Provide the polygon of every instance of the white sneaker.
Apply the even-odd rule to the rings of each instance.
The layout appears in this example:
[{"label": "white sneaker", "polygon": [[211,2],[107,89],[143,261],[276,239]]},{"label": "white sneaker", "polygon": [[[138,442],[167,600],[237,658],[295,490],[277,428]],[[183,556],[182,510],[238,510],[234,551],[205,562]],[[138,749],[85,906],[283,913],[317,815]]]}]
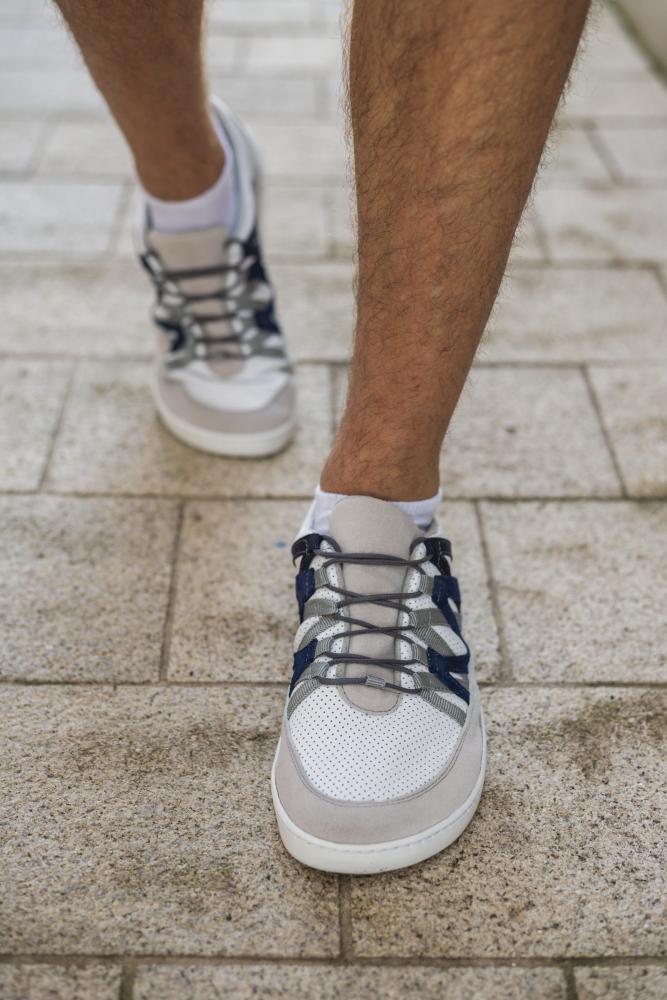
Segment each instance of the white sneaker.
[{"label": "white sneaker", "polygon": [[485,741],[481,706],[469,649],[461,634],[460,596],[456,579],[451,574],[451,547],[434,526],[423,534],[407,515],[389,503],[366,497],[349,497],[333,508],[330,537],[311,532],[309,518],[293,548],[294,559],[301,559],[296,586],[302,622],[295,639],[294,671],[272,775],[273,798],[281,837],[291,855],[313,868],[342,873],[375,873],[411,865],[443,850],[461,834],[472,818],[481,795],[485,769]]},{"label": "white sneaker", "polygon": [[140,258],[153,279],[157,294],[153,317],[158,329],[158,362],[153,388],[157,410],[167,428],[179,439],[198,449],[220,455],[239,456],[261,456],[275,453],[287,444],[293,432],[295,397],[292,371],[276,316],[274,293],[263,264],[259,230],[261,171],[259,156],[250,134],[222,103],[213,98],[212,108],[231,145],[239,219],[232,233],[220,226],[170,234],[152,229],[146,213],[140,238]]}]

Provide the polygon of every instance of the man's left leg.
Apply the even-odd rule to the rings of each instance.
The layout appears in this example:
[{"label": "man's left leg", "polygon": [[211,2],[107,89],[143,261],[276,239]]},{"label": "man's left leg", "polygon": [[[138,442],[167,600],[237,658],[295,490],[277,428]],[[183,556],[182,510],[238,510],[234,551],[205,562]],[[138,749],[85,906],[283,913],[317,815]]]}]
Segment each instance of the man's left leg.
[{"label": "man's left leg", "polygon": [[324,468],[318,495],[293,552],[301,560],[297,586],[302,622],[296,637],[293,678],[274,774],[274,799],[282,837],[291,854],[315,867],[344,872],[375,872],[414,863],[449,845],[469,823],[481,794],[485,755],[482,718],[469,649],[462,635],[458,586],[451,572],[451,549],[432,523],[438,503],[440,448],[497,292],[512,241],[585,20],[589,0],[472,0],[464,5],[456,0],[369,0],[354,6],[351,37],[350,84],[358,205],[358,317],[349,395],[341,427]]}]

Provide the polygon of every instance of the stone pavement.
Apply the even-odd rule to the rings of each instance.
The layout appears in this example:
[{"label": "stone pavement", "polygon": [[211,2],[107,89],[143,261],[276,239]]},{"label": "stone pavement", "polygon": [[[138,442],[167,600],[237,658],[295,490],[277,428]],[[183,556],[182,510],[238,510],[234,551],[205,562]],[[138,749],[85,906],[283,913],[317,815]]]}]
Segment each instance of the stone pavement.
[{"label": "stone pavement", "polygon": [[[209,54],[216,89],[251,119],[266,151],[270,182],[267,235],[283,316],[301,372],[305,420],[293,447],[274,461],[220,461],[189,451],[162,431],[145,388],[150,354],[149,291],[132,258],[130,231],[134,203],[127,154],[53,15],[36,0],[0,0],[0,220],[2,288],[0,442],[2,672],[0,990],[2,1000],[211,1000],[215,997],[391,997],[461,1000],[661,1000],[667,996],[664,812],[667,484],[667,89],[617,22],[604,11],[583,55],[501,296],[443,455],[444,522],[458,552],[471,636],[478,652],[491,747],[487,789],[474,824],[448,852],[413,870],[374,878],[336,878],[300,868],[281,848],[273,821],[268,779],[287,675],[294,615],[289,547],[340,411],[352,322],[350,226],[339,109],[338,6],[327,0],[225,0],[212,6]],[[254,589],[268,554],[274,557],[261,593]],[[244,552],[244,576],[233,568]]]}]

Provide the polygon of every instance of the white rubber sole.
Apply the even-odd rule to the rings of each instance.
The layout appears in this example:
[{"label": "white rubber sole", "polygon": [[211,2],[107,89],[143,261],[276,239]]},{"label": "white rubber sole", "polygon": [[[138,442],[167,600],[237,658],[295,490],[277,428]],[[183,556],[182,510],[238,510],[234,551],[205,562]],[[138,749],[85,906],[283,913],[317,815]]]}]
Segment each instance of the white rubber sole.
[{"label": "white rubber sole", "polygon": [[341,844],[317,838],[300,829],[287,815],[278,796],[275,779],[275,760],[272,771],[272,796],[281,838],[286,849],[295,859],[312,868],[334,873],[359,875],[380,873],[404,868],[418,863],[440,852],[452,844],[463,832],[472,820],[482,794],[486,765],[486,741],[484,736],[482,763],[475,785],[466,801],[453,813],[439,823],[410,837],[372,844]]},{"label": "white rubber sole", "polygon": [[245,457],[252,458],[267,457],[277,453],[287,446],[294,432],[296,421],[292,420],[269,431],[253,433],[223,433],[201,428],[184,421],[168,411],[162,404],[154,382],[151,390],[158,415],[167,429],[173,436],[194,449],[218,456],[227,457]]}]

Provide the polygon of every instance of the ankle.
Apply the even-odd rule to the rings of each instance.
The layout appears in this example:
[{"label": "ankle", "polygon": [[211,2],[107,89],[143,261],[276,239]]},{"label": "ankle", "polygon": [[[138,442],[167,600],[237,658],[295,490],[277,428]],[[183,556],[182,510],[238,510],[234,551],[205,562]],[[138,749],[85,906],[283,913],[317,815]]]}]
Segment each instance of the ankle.
[{"label": "ankle", "polygon": [[175,135],[163,138],[161,142],[153,144],[150,149],[135,152],[135,162],[138,178],[145,191],[155,198],[165,201],[181,201],[197,197],[212,187],[220,177],[225,166],[225,154],[219,139],[211,126],[206,133],[196,138]]},{"label": "ankle", "polygon": [[358,451],[350,454],[344,449],[338,449],[335,445],[323,469],[320,479],[320,488],[327,493],[370,496],[387,501],[415,501],[432,498],[439,491],[440,479],[437,461],[422,467],[416,467],[414,463],[415,456],[388,455],[384,462],[379,455],[367,456]]}]

